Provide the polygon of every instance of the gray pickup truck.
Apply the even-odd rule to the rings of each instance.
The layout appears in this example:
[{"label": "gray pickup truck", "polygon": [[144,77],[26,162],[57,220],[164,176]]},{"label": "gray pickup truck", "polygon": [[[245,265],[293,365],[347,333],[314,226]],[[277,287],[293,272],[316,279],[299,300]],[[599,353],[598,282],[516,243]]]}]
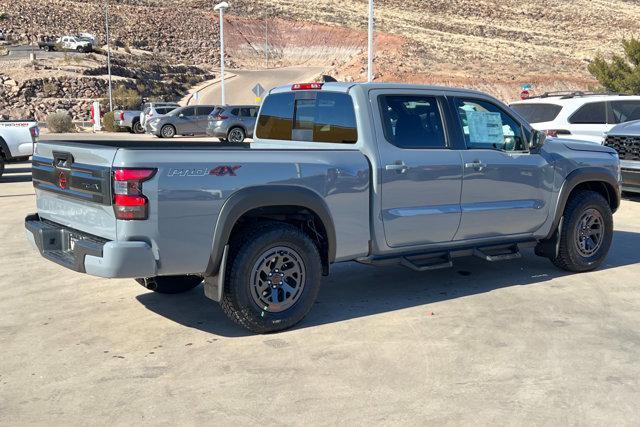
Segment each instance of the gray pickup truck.
[{"label": "gray pickup truck", "polygon": [[240,146],[223,147],[204,142],[169,144],[159,141],[131,142],[40,142],[32,162],[38,212],[26,218],[27,237],[45,258],[81,273],[110,278],[134,278],[153,292],[174,293],[190,290],[202,282],[206,296],[220,303],[225,313],[237,323],[259,334],[287,329],[302,320],[314,304],[323,276],[329,274],[332,263],[351,261],[377,265],[399,264],[420,272],[451,266],[454,257],[475,255],[491,262],[517,258],[523,245],[535,246],[537,255],[549,258],[556,266],[575,273],[596,269],[606,257],[613,239],[613,214],[620,205],[620,164],[615,150],[595,144],[546,139],[504,104],[480,92],[450,88],[388,84],[311,83],[273,89],[265,99],[258,116],[254,142],[249,148]]}]

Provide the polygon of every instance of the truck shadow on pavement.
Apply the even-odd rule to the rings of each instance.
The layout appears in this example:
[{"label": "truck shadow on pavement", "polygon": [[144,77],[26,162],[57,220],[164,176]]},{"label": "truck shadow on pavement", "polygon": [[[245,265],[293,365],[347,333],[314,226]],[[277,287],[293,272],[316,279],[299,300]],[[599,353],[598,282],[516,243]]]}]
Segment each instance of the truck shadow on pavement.
[{"label": "truck shadow on pavement", "polygon": [[[422,273],[415,272],[399,266],[383,267],[374,267],[353,263],[335,264],[331,275],[323,281],[318,300],[309,314],[295,329],[301,329],[399,310],[482,293],[513,286],[537,285],[570,274],[557,268],[547,260],[536,256],[531,249],[525,249],[521,259],[513,261],[490,263],[474,257],[454,259],[454,268]],[[210,333],[227,337],[237,337],[251,335],[225,317],[219,305],[205,298],[201,286],[185,294],[171,296],[149,293],[140,295],[136,298],[148,309],[175,322]],[[640,234],[616,230],[610,255],[599,270],[605,270],[640,263]]]},{"label": "truck shadow on pavement", "polygon": [[7,164],[3,174],[0,178],[0,183],[9,183],[30,182],[32,179],[30,163],[15,163],[13,164]]}]

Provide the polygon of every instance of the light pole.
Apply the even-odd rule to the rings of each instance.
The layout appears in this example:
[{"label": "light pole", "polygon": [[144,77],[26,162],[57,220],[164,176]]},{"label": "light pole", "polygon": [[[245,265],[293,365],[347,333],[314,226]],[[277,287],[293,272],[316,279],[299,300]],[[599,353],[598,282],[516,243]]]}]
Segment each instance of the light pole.
[{"label": "light pole", "polygon": [[224,69],[225,65],[224,46],[224,20],[223,16],[225,10],[229,8],[229,4],[224,1],[219,3],[214,7],[214,11],[219,11],[220,21],[220,49],[221,57],[220,61],[221,77],[221,105],[226,105],[225,100],[225,78]]},{"label": "light pole", "polygon": [[368,30],[368,82],[373,82],[373,60],[374,38],[374,0],[369,0],[369,7]]},{"label": "light pole", "polygon": [[266,68],[268,68],[269,60],[269,54],[268,33],[268,15],[266,11],[265,14],[265,52]]},{"label": "light pole", "polygon": [[109,106],[110,110],[108,111],[113,111],[112,81],[111,68],[111,62],[109,32],[109,4],[108,0],[105,0],[105,21],[107,52],[107,57],[108,79],[108,86]]}]

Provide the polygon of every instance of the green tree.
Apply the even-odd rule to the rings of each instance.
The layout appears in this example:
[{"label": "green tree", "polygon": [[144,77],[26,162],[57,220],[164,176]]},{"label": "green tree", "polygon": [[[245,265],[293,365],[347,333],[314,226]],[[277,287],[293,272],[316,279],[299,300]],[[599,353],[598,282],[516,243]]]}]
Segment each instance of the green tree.
[{"label": "green tree", "polygon": [[614,54],[608,62],[601,54],[598,54],[592,63],[588,65],[588,70],[598,81],[607,90],[620,93],[640,94],[640,40],[633,37],[628,40],[623,40],[623,44],[624,56]]}]

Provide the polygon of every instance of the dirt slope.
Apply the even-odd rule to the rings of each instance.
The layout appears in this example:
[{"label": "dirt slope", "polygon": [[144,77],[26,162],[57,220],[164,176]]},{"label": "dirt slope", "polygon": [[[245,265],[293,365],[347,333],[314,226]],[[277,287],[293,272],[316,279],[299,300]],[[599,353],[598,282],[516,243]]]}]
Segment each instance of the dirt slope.
[{"label": "dirt slope", "polygon": [[[640,2],[627,0],[529,0],[376,0],[377,40],[376,79],[463,85],[487,90],[503,98],[513,98],[520,83],[533,83],[538,91],[552,89],[585,89],[595,83],[586,70],[587,62],[598,52],[619,51],[621,38],[637,33],[637,19],[640,15]],[[270,66],[299,65],[320,65],[339,77],[348,80],[362,80],[365,74],[367,0],[316,0],[312,2],[297,0],[234,0],[227,16],[228,59],[231,65],[242,67],[265,67],[264,37],[268,31]],[[175,61],[217,65],[218,28],[210,0],[120,0],[112,2],[112,33],[120,44],[171,54]],[[0,5],[9,18],[0,24],[22,37],[87,29],[102,35],[102,10],[100,4],[74,0],[14,0]]]}]

